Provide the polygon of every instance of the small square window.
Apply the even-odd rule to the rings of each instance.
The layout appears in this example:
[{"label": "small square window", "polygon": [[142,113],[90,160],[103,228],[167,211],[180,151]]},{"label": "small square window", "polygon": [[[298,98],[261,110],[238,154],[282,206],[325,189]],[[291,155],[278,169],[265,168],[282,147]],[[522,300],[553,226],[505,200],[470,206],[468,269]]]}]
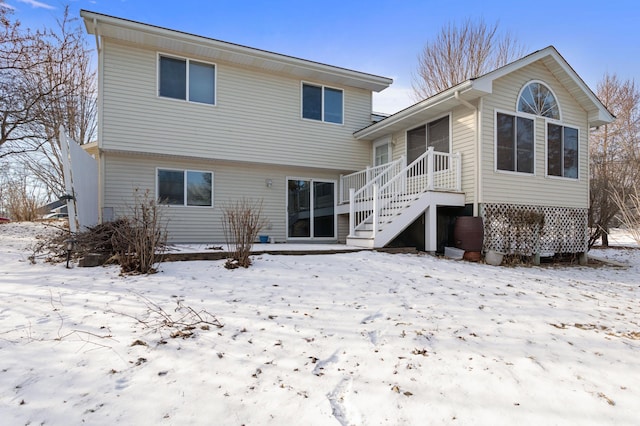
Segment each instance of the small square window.
[{"label": "small square window", "polygon": [[340,89],[331,88],[323,86],[318,86],[304,83],[302,86],[302,118],[339,124],[343,124],[343,91]]},{"label": "small square window", "polygon": [[170,170],[158,169],[157,176],[157,197],[158,203],[172,205],[195,206],[202,206],[211,207],[213,204],[213,172],[208,172],[185,170]]},{"label": "small square window", "polygon": [[161,56],[159,58],[159,95],[163,97],[186,100],[192,102],[204,103],[214,105],[215,103],[215,65],[198,62],[187,59],[183,59]]}]

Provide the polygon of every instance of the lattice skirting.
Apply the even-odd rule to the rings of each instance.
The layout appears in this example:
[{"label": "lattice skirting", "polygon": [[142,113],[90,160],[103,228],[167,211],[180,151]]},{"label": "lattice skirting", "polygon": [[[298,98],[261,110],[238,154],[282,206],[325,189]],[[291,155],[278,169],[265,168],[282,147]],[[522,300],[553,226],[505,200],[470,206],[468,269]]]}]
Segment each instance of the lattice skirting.
[{"label": "lattice skirting", "polygon": [[484,222],[484,250],[494,250],[505,253],[529,256],[538,253],[579,253],[588,251],[588,244],[587,209],[522,205],[496,204],[485,204],[480,207]]}]

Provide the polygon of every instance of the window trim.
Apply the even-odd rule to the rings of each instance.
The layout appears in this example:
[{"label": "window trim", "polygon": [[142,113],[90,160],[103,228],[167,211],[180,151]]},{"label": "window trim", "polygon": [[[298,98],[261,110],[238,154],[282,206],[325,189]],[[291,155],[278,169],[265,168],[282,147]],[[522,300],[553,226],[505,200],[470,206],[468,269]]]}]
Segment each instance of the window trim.
[{"label": "window trim", "polygon": [[[317,83],[302,80],[300,84],[300,116],[302,120],[313,122],[319,122],[333,125],[344,126],[345,118],[345,91],[343,88]],[[304,86],[306,85],[321,88],[321,119],[305,118],[304,115]],[[342,93],[341,112],[341,122],[339,123],[325,120],[325,89],[330,89],[339,91]]]},{"label": "window trim", "polygon": [[[215,175],[213,171],[207,170],[186,169],[167,167],[156,167],[155,176],[155,193],[156,197],[155,198],[156,204],[171,208],[175,207],[178,208],[198,208],[211,209],[215,207],[214,196],[215,192],[214,188],[215,182]],[[160,190],[159,185],[159,170],[178,172],[183,172],[184,179],[183,188],[183,204],[175,204],[161,203],[159,200],[159,194]],[[187,204],[188,190],[188,172],[207,173],[211,173],[211,205],[209,206],[191,205]]]},{"label": "window trim", "polygon": [[[515,111],[508,111],[495,108],[494,111],[494,121],[493,125],[494,135],[494,173],[508,174],[522,176],[535,177],[537,174],[537,153],[536,144],[537,136],[536,123],[536,118],[541,117],[534,115]],[[517,171],[517,151],[516,154],[516,170],[503,170],[498,168],[498,131],[497,127],[498,123],[497,116],[499,114],[512,116],[517,119],[518,117],[531,120],[533,121],[533,172],[531,173]],[[515,142],[517,145],[517,140]]]},{"label": "window trim", "polygon": [[[336,241],[338,238],[338,214],[337,210],[338,192],[338,181],[334,179],[319,178],[295,176],[285,176],[285,237],[287,241]],[[313,190],[313,182],[332,183],[334,188],[334,201],[333,212],[334,222],[333,237],[314,237],[314,221],[310,218],[310,237],[289,237],[289,187],[288,183],[290,180],[309,181],[311,189]],[[310,194],[310,202],[309,209],[311,213],[314,209],[313,198],[311,191]]]},{"label": "window trim", "polygon": [[[217,63],[204,60],[194,59],[188,57],[184,57],[172,54],[165,53],[158,51],[156,53],[156,97],[160,99],[181,102],[192,104],[208,106],[209,107],[214,107],[218,105],[218,67]],[[185,82],[186,86],[185,99],[174,98],[160,95],[161,84],[160,75],[160,57],[165,57],[170,59],[183,60],[186,62],[186,71]],[[213,66],[214,76],[214,83],[213,104],[203,102],[191,101],[189,98],[189,64],[191,61],[199,63]]]},{"label": "window trim", "polygon": [[388,162],[393,162],[393,149],[390,134],[377,140],[373,142],[372,149],[372,166],[376,168],[376,148],[384,145],[388,145]]},{"label": "window trim", "polygon": [[[579,126],[568,125],[557,120],[549,119],[545,121],[545,177],[552,179],[556,179],[574,182],[581,180],[580,153],[581,152],[580,145],[580,140],[581,134]],[[549,148],[548,133],[548,125],[550,124],[557,125],[563,129],[562,134],[562,156],[561,163],[563,174],[562,176],[550,175],[548,172]],[[577,176],[576,178],[564,176],[564,128],[570,128],[576,130],[578,134],[577,139]]]},{"label": "window trim", "polygon": [[[522,86],[518,93],[515,104],[515,112],[519,114],[523,114],[527,116],[534,117],[539,117],[543,119],[555,121],[562,121],[563,116],[561,106],[557,96],[555,92],[548,84],[541,80],[534,79],[526,82]],[[528,86],[535,83],[541,84],[546,87],[553,96],[557,105],[559,118],[557,119],[540,115],[519,111],[518,108],[522,94]]]},{"label": "window trim", "polygon": [[439,120],[447,116],[448,116],[449,140],[449,154],[452,154],[453,150],[452,144],[453,138],[452,132],[453,128],[452,117],[452,112],[447,112],[433,118],[431,118],[419,124],[412,126],[404,131],[405,143],[404,155],[408,160],[408,133],[413,130],[425,126],[425,142],[426,144],[425,149],[428,149],[429,145],[428,134],[428,130],[426,127],[428,124]]}]

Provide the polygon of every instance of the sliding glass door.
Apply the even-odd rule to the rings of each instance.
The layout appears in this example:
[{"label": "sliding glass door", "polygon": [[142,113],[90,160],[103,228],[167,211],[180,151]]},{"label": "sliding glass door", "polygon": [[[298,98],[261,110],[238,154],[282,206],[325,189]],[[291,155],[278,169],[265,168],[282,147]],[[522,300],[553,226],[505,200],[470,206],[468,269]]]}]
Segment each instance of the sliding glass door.
[{"label": "sliding glass door", "polygon": [[287,238],[326,239],[336,239],[335,191],[335,182],[311,179],[288,179],[287,184]]}]

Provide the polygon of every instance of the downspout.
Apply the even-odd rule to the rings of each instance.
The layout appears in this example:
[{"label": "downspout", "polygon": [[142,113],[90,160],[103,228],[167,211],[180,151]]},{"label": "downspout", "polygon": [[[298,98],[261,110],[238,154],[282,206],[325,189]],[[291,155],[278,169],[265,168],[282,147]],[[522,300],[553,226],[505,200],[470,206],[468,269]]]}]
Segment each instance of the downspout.
[{"label": "downspout", "polygon": [[482,125],[483,116],[482,118],[482,111],[484,111],[484,97],[479,98],[479,103],[477,115],[478,119],[477,124],[477,160],[478,168],[477,181],[476,183],[477,187],[476,202],[475,207],[480,215],[479,206],[483,202],[483,182],[482,167],[483,163],[482,157],[482,135],[483,130]]},{"label": "downspout", "polygon": [[94,34],[96,42],[96,47],[99,54],[101,50],[101,48],[100,37],[96,18],[93,18]]},{"label": "downspout", "polygon": [[99,223],[103,222],[104,197],[105,167],[105,162],[102,148],[103,134],[103,74],[103,47],[97,19],[93,17],[93,23],[96,46],[98,57],[98,83],[97,106],[97,117],[98,121],[97,125],[98,151],[97,155],[98,167],[98,219]]},{"label": "downspout", "polygon": [[476,127],[475,135],[474,148],[475,159],[474,164],[475,169],[474,190],[473,215],[478,217],[479,211],[478,207],[480,168],[480,149],[478,145],[480,139],[479,130],[480,132],[479,119],[479,113],[478,108],[469,102],[461,98],[459,91],[454,91],[454,98],[464,106],[474,111],[474,119]]}]

